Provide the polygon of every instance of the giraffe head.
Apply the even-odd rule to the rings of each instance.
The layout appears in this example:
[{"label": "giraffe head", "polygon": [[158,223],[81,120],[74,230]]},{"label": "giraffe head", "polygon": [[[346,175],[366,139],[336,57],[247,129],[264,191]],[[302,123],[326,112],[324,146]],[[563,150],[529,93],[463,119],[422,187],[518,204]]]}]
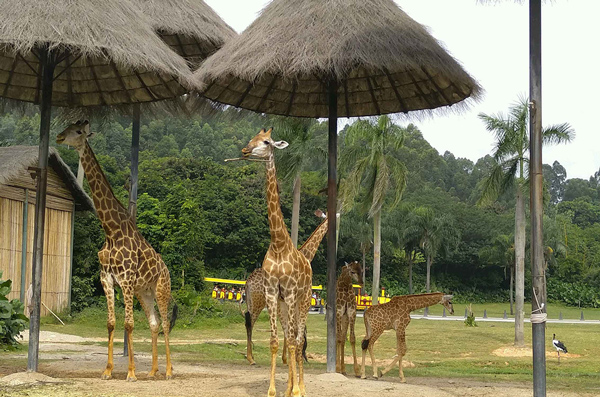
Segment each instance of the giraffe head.
[{"label": "giraffe head", "polygon": [[362,277],[362,268],[361,264],[357,261],[354,261],[350,263],[346,263],[345,267],[347,268],[354,282],[362,286],[364,285],[364,281]]},{"label": "giraffe head", "polygon": [[79,121],[67,127],[63,132],[59,133],[56,139],[56,143],[69,145],[75,147],[75,149],[79,151],[83,149],[85,145],[87,138],[91,136],[89,123],[86,119],[85,121]]},{"label": "giraffe head", "polygon": [[443,295],[442,299],[440,303],[441,304],[443,305],[450,314],[454,314],[454,312],[452,302],[453,295]]},{"label": "giraffe head", "polygon": [[275,148],[280,149],[286,148],[289,144],[285,141],[275,141],[271,138],[272,128],[271,126],[266,132],[264,128],[251,140],[250,140],[246,147],[242,149],[243,156],[246,158],[250,157],[267,158],[271,156]]}]

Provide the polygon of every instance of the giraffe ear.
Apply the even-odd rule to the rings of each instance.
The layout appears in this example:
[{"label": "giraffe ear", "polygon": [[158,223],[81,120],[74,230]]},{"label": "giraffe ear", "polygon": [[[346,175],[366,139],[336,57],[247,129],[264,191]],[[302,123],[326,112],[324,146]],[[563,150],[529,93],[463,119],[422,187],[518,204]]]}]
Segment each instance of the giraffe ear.
[{"label": "giraffe ear", "polygon": [[453,299],[453,295],[445,295],[443,296],[444,300],[451,300]]}]

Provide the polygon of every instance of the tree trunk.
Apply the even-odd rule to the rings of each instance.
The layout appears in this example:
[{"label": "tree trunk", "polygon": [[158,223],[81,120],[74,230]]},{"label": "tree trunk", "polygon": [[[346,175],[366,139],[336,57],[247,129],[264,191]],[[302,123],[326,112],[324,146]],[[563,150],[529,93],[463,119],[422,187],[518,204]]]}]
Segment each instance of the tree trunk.
[{"label": "tree trunk", "polygon": [[409,254],[408,268],[409,274],[409,294],[413,294],[413,280],[412,269],[413,265],[412,254],[413,253]]},{"label": "tree trunk", "polygon": [[510,308],[510,314],[514,316],[513,305],[513,301],[514,281],[514,266],[510,265],[510,288],[509,292]]},{"label": "tree trunk", "polygon": [[367,249],[366,243],[364,246],[363,244],[361,248],[362,250],[362,272],[363,288],[366,283],[365,279],[366,275],[366,247]]},{"label": "tree trunk", "polygon": [[301,185],[301,178],[299,173],[296,177],[293,184],[293,205],[292,209],[291,232],[291,237],[294,247],[298,247],[298,240],[299,218],[300,207]]},{"label": "tree trunk", "polygon": [[374,222],[374,252],[373,273],[372,304],[375,305],[378,303],[379,292],[380,276],[380,260],[381,238],[381,211],[379,211],[373,216]]},{"label": "tree trunk", "polygon": [[430,286],[431,268],[432,260],[431,255],[428,254],[427,256],[426,265],[427,272],[426,277],[426,292],[429,293],[430,293]]},{"label": "tree trunk", "polygon": [[521,180],[518,181],[517,188],[515,219],[515,337],[514,346],[524,346],[524,268],[525,246],[525,218],[524,199],[522,191]]}]

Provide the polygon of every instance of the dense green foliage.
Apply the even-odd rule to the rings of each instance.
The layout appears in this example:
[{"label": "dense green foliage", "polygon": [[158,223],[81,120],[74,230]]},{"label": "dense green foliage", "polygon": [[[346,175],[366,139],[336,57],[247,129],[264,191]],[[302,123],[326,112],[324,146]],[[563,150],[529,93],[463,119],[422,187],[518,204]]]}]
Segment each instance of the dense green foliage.
[{"label": "dense green foliage", "polygon": [[[142,120],[138,217],[139,229],[165,260],[171,271],[173,289],[201,292],[205,287],[201,277],[208,276],[242,279],[261,263],[269,243],[263,164],[223,163],[224,158],[240,157],[240,150],[261,127],[272,125],[272,120],[258,115],[230,118],[223,116],[212,118],[177,119],[165,116]],[[407,207],[427,207],[436,215],[448,217],[459,239],[446,250],[438,250],[432,261],[432,290],[454,291],[456,301],[507,301],[511,266],[501,256],[481,255],[501,235],[511,235],[514,230],[514,191],[510,188],[493,203],[486,206],[476,206],[482,190],[482,180],[495,163],[491,155],[474,162],[446,152],[440,155],[424,138],[416,125],[403,126],[404,144],[389,152],[407,167],[406,187],[399,206],[382,205],[381,285],[390,294],[408,293],[407,252],[422,253],[420,248],[403,239],[402,230],[407,227]],[[599,306],[600,276],[600,170],[588,179],[567,179],[567,170],[556,162],[544,166],[547,194],[544,223],[547,254],[548,299],[575,305]],[[94,304],[103,294],[99,281],[97,253],[105,238],[96,217],[90,213],[81,213],[76,216],[73,282],[73,309],[77,310]],[[131,133],[130,119],[122,118],[101,124],[91,119],[92,128],[96,133],[90,142],[118,198],[127,202]],[[370,220],[358,209],[342,216],[339,243],[339,262],[361,260],[366,248],[367,290],[370,285],[373,261]],[[317,161],[302,172],[299,242],[303,242],[320,222],[312,213],[318,208],[326,209],[326,196],[319,192],[326,187],[326,163]],[[37,145],[39,116],[33,113],[24,115],[8,114],[0,117],[0,143]],[[325,240],[313,261],[314,284],[326,283]],[[289,227],[292,208],[292,183],[280,178],[282,210]],[[415,260],[413,266],[414,292],[425,291],[426,265],[424,260]],[[64,160],[76,171],[78,153],[62,145],[59,150]],[[326,150],[325,128],[315,128],[315,150]],[[529,262],[526,258],[526,299],[529,299]],[[391,204],[396,198],[392,190],[383,198]],[[65,126],[57,124],[53,129],[53,136]],[[344,139],[340,139],[340,154],[345,150]]]},{"label": "dense green foliage", "polygon": [[28,320],[23,313],[24,306],[18,299],[8,300],[7,297],[11,290],[12,284],[12,280],[2,280],[2,272],[0,272],[0,347],[15,347],[18,343],[17,337],[20,337],[20,333],[25,330]]}]

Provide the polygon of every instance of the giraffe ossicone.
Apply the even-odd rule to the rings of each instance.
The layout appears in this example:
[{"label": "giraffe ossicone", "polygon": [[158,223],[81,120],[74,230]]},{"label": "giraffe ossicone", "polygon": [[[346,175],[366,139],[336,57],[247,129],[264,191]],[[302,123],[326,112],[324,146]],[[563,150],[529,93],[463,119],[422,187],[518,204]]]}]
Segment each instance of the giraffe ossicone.
[{"label": "giraffe ossicone", "polygon": [[169,271],[161,257],[151,246],[140,233],[132,217],[116,197],[87,140],[91,134],[88,120],[78,122],[69,126],[57,136],[56,143],[72,146],[78,151],[83,168],[89,184],[97,214],[106,236],[105,242],[98,254],[101,267],[100,278],[107,299],[108,319],[107,323],[108,335],[108,358],[106,368],[102,375],[102,379],[110,379],[114,368],[113,351],[114,334],[116,322],[114,308],[114,287],[116,282],[121,288],[125,305],[125,328],[127,332],[128,352],[128,367],[127,380],[136,381],[133,347],[133,297],[136,296],[146,314],[152,334],[152,368],[147,377],[154,378],[158,371],[157,344],[159,325],[154,306],[155,299],[159,310],[165,341],[166,363],[166,378],[170,379],[172,375],[169,341],[169,332],[172,326],[168,318],[168,306],[171,300],[171,284]]}]

